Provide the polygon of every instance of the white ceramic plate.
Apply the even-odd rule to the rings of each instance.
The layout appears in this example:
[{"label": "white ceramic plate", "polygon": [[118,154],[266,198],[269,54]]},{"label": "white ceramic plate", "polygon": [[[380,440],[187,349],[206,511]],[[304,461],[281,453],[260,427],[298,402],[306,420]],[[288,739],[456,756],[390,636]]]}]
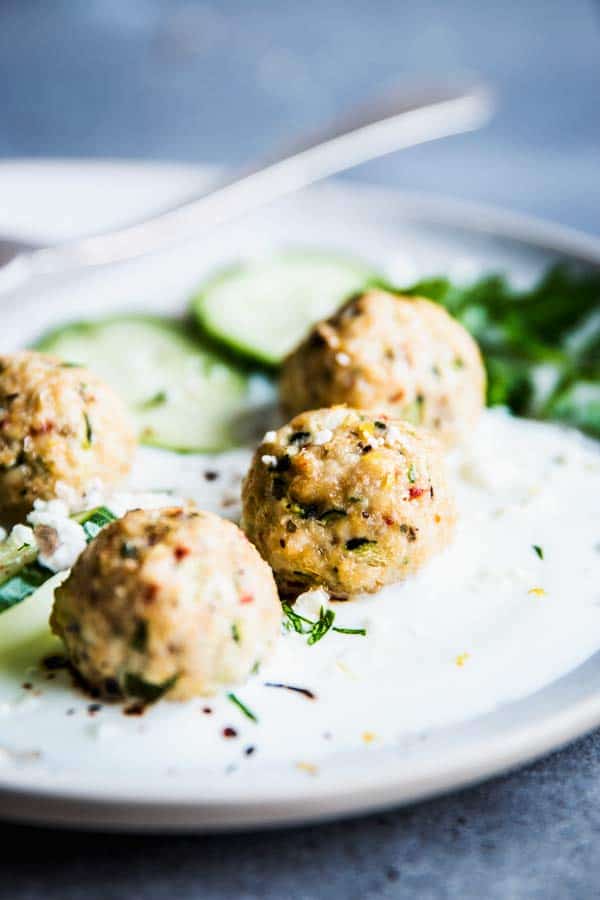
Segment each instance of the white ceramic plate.
[{"label": "white ceramic plate", "polygon": [[[209,830],[303,822],[399,805],[463,785],[534,759],[600,724],[600,639],[584,639],[585,628],[562,669],[569,673],[553,681],[541,651],[538,677],[530,682],[529,695],[476,716],[467,702],[449,726],[402,731],[402,709],[393,709],[396,739],[358,741],[354,748],[325,741],[317,759],[305,760],[282,737],[280,758],[256,753],[249,764],[244,750],[258,741],[249,723],[235,720],[244,739],[224,749],[221,767],[204,758],[202,738],[207,721],[201,701],[186,706],[161,704],[144,719],[124,719],[118,710],[88,712],[88,701],[74,694],[64,680],[45,682],[38,673],[0,670],[0,701],[5,701],[0,703],[0,748],[7,739],[12,753],[0,755],[0,815],[18,820],[111,828]],[[515,282],[527,282],[560,256],[600,264],[600,245],[591,238],[554,226],[445,199],[353,186],[323,186],[188,246],[150,260],[87,275],[84,279],[56,280],[43,289],[27,292],[5,309],[4,347],[26,342],[57,322],[115,310],[179,310],[200,276],[219,263],[288,243],[336,248],[357,253],[385,265],[390,276],[406,283],[422,274],[445,272],[460,279],[491,269],[508,271]],[[0,164],[0,230],[30,238],[56,239],[124,221],[182,195],[208,177],[194,168],[134,164],[37,162]],[[214,703],[215,728],[233,718],[231,709]],[[353,716],[352,692],[349,688],[346,718]],[[272,706],[271,729],[277,712],[277,700]],[[20,686],[31,677],[35,689]]]}]

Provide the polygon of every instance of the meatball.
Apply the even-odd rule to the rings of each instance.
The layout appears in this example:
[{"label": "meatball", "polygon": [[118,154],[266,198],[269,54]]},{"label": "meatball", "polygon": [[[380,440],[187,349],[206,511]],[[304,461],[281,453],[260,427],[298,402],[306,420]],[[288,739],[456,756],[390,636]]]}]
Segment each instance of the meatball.
[{"label": "meatball", "polygon": [[280,384],[282,406],[289,416],[304,410],[344,403],[355,408],[376,409],[434,431],[445,446],[456,444],[467,435],[477,420],[484,405],[485,389],[485,374],[478,346],[466,330],[439,305],[425,299],[399,296],[379,290],[372,290],[351,298],[331,318],[316,325],[306,339],[284,360]]},{"label": "meatball", "polygon": [[243,524],[247,534],[272,567],[282,593],[293,594],[313,586],[325,586],[334,597],[345,598],[360,592],[373,592],[390,583],[402,580],[420,568],[428,558],[445,546],[452,536],[455,517],[454,503],[446,481],[443,459],[436,441],[426,432],[399,420],[352,409],[339,407],[302,413],[276,432],[268,432],[256,453],[243,487]]},{"label": "meatball", "polygon": [[166,508],[158,510],[135,510],[104,528],[79,558],[67,580],[57,589],[51,620],[52,630],[63,639],[72,663],[86,682],[107,696],[129,695],[152,701],[167,693],[171,700],[213,693],[222,686],[243,681],[267,656],[280,631],[281,608],[273,576],[269,568],[237,526],[217,516],[191,508]]},{"label": "meatball", "polygon": [[98,479],[110,486],[126,475],[132,464],[136,443],[123,403],[104,382],[85,369],[63,363],[58,359],[42,353],[25,351],[9,355],[0,355],[0,521],[5,525],[21,520],[31,508],[35,499],[50,499],[55,496],[57,483],[61,482],[83,493],[92,479]]}]

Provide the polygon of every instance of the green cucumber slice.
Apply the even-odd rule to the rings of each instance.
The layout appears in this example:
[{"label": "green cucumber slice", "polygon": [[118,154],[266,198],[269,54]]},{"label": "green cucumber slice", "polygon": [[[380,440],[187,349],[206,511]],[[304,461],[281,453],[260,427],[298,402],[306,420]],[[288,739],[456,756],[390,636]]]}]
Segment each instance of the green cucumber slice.
[{"label": "green cucumber slice", "polygon": [[191,301],[192,310],[202,330],[218,341],[244,356],[270,366],[277,366],[286,354],[294,348],[314,323],[332,314],[346,298],[377,277],[375,272],[364,262],[325,253],[290,251],[266,259],[230,268],[214,276],[201,286]]},{"label": "green cucumber slice", "polygon": [[184,322],[169,318],[138,316],[122,316],[94,322],[75,323],[58,329],[42,338],[36,348],[57,355],[65,361],[86,365],[112,386],[129,406],[141,443],[181,452],[217,452],[234,446],[243,441],[252,407],[271,402],[273,390],[266,376],[246,372],[236,365],[220,357],[189,331]]}]

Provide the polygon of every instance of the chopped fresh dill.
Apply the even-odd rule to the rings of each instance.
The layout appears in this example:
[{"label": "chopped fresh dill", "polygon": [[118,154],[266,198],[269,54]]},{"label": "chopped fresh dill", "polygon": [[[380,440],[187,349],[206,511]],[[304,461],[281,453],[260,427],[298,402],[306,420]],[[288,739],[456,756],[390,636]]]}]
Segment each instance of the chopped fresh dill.
[{"label": "chopped fresh dill", "polygon": [[285,627],[299,634],[308,636],[307,643],[311,646],[323,638],[329,630],[342,634],[359,635],[366,636],[366,629],[362,628],[354,629],[334,626],[335,614],[334,610],[325,610],[321,606],[318,620],[314,621],[296,613],[290,605],[283,603],[282,607],[286,617]]},{"label": "chopped fresh dill", "polygon": [[544,552],[542,547],[538,545],[532,545],[532,548],[539,558],[539,559],[543,560],[544,558]]},{"label": "chopped fresh dill", "polygon": [[256,723],[259,721],[257,717],[234,693],[228,693],[227,697],[247,718]]}]

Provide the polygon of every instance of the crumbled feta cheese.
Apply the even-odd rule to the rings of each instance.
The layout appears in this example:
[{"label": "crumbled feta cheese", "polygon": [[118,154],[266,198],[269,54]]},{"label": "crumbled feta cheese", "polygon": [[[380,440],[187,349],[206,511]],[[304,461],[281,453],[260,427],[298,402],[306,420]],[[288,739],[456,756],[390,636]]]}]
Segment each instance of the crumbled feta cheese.
[{"label": "crumbled feta cheese", "polygon": [[25,545],[32,546],[36,546],[36,542],[33,530],[29,527],[21,524],[17,524],[11,529],[9,540],[18,547]]},{"label": "crumbled feta cheese", "polygon": [[341,425],[346,418],[348,413],[347,409],[343,406],[335,407],[328,411],[326,415],[323,417],[322,422],[324,427],[334,430],[340,425]]},{"label": "crumbled feta cheese", "polygon": [[28,516],[27,520],[34,528],[36,532],[36,542],[39,548],[38,558],[41,564],[55,572],[62,571],[71,567],[85,548],[87,543],[85,531],[79,523],[69,517],[69,511],[67,505],[61,500],[56,499],[48,501],[35,500],[34,509]]},{"label": "crumbled feta cheese", "polygon": [[318,618],[320,613],[321,608],[326,608],[330,598],[329,593],[323,588],[316,588],[302,593],[297,597],[293,608],[295,612],[308,618]]},{"label": "crumbled feta cheese", "polygon": [[346,366],[350,365],[351,361],[350,356],[346,353],[341,351],[335,354],[335,358],[337,363],[341,366]]},{"label": "crumbled feta cheese", "polygon": [[313,438],[312,443],[318,446],[323,445],[327,443],[333,438],[333,433],[330,429],[326,428],[316,432]]},{"label": "crumbled feta cheese", "polygon": [[401,439],[401,435],[400,430],[394,425],[390,425],[387,429],[386,433],[386,437],[389,441],[394,442]]},{"label": "crumbled feta cheese", "polygon": [[272,468],[276,467],[277,463],[277,457],[269,454],[264,454],[261,458],[261,462],[266,466]]},{"label": "crumbled feta cheese", "polygon": [[268,430],[265,434],[263,438],[263,443],[272,443],[276,441],[277,436],[276,431],[272,430]]}]

